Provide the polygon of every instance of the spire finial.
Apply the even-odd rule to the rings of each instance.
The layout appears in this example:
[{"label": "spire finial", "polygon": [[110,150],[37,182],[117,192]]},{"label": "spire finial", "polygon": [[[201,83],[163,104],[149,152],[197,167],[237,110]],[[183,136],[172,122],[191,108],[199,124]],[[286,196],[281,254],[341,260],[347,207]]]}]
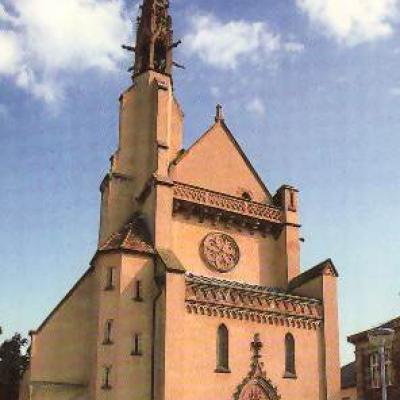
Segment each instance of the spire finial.
[{"label": "spire finial", "polygon": [[142,6],[140,7],[141,13],[137,20],[137,34],[135,46],[123,46],[124,49],[131,51],[135,53],[135,61],[134,66],[130,69],[134,76],[150,70],[169,75],[171,75],[173,65],[172,50],[179,45],[180,42],[174,43],[173,41],[172,20],[169,14],[169,0],[143,0]]},{"label": "spire finial", "polygon": [[221,104],[217,104],[216,109],[215,122],[219,122],[224,121],[223,110],[223,108]]}]

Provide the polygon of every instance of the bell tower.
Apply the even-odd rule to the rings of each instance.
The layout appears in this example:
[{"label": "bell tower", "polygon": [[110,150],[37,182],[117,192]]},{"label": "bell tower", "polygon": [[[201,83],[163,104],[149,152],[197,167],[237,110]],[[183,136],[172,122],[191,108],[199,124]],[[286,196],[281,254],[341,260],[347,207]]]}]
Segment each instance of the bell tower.
[{"label": "bell tower", "polygon": [[110,168],[101,185],[101,210],[99,240],[99,246],[114,233],[120,230],[127,223],[134,213],[139,211],[147,216],[149,228],[155,241],[155,216],[156,211],[154,190],[160,182],[169,183],[168,167],[176,157],[182,146],[183,115],[173,93],[172,77],[173,61],[173,49],[181,43],[173,41],[172,19],[169,14],[169,0],[144,0],[137,22],[136,42],[134,46],[126,45],[121,46],[134,54],[134,64],[129,70],[132,74],[133,84],[120,96],[119,141],[117,151],[112,155]]}]

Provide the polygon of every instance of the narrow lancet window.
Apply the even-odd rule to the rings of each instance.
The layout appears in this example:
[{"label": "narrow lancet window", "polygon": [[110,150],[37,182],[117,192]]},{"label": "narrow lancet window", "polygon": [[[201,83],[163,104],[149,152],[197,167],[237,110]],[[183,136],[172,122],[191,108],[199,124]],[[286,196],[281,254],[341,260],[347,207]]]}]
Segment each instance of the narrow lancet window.
[{"label": "narrow lancet window", "polygon": [[112,342],[113,320],[107,320],[105,324],[104,331],[104,337],[103,344],[108,345],[114,343]]},{"label": "narrow lancet window", "polygon": [[218,327],[217,336],[217,361],[216,372],[230,372],[229,367],[229,333],[227,328],[223,323]]},{"label": "narrow lancet window", "polygon": [[288,378],[292,378],[296,377],[295,358],[295,342],[294,338],[292,334],[288,333],[285,337],[285,374],[284,376]]},{"label": "narrow lancet window", "polygon": [[115,281],[115,268],[113,267],[109,267],[107,270],[106,275],[105,290],[113,290],[115,286],[114,279]]},{"label": "narrow lancet window", "polygon": [[143,301],[142,294],[142,283],[140,280],[136,280],[134,284],[134,297],[133,299],[138,302],[142,302]]},{"label": "narrow lancet window", "polygon": [[142,344],[141,335],[137,333],[136,332],[133,336],[133,348],[131,354],[137,356],[141,356],[142,354]]},{"label": "narrow lancet window", "polygon": [[108,390],[111,389],[110,379],[111,377],[111,366],[105,366],[103,369],[102,385],[102,389],[104,390]]}]

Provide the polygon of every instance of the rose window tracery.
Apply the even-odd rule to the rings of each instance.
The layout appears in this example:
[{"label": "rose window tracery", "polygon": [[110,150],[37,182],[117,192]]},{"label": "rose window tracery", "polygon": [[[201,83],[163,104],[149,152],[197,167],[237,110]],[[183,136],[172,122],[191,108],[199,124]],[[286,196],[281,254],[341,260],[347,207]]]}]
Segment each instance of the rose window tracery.
[{"label": "rose window tracery", "polygon": [[218,232],[214,232],[207,235],[202,242],[201,250],[203,258],[208,265],[220,272],[227,272],[233,269],[238,263],[240,256],[239,249],[234,239],[228,235]]}]

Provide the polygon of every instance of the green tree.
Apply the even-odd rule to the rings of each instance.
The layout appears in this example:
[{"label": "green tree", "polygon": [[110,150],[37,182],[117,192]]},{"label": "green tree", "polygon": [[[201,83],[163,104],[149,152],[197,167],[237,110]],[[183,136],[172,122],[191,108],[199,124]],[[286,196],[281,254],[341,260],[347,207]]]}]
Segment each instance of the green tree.
[{"label": "green tree", "polygon": [[17,333],[9,340],[4,341],[0,346],[0,400],[18,400],[19,384],[23,375],[29,364],[29,352],[25,351],[28,344],[28,340]]}]

